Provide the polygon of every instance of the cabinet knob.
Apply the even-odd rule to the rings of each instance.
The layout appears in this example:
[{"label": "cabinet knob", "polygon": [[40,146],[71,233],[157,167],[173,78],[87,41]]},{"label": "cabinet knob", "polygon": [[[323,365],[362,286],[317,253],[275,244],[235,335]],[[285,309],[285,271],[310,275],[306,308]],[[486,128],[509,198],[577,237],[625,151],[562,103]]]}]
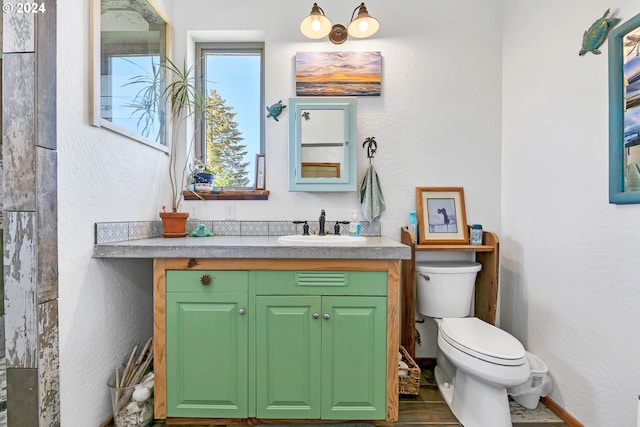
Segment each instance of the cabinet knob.
[{"label": "cabinet knob", "polygon": [[205,274],[201,276],[200,281],[201,285],[206,287],[212,284],[215,278],[208,274]]},{"label": "cabinet knob", "polygon": [[331,317],[330,316],[328,313],[325,313],[323,316],[324,319],[327,320]]},{"label": "cabinet knob", "polygon": [[245,314],[245,310],[246,309],[242,308],[240,309],[239,309],[238,313],[240,314],[238,315],[243,315]]},{"label": "cabinet knob", "polygon": [[313,319],[319,319],[320,316],[319,313],[313,313]]}]

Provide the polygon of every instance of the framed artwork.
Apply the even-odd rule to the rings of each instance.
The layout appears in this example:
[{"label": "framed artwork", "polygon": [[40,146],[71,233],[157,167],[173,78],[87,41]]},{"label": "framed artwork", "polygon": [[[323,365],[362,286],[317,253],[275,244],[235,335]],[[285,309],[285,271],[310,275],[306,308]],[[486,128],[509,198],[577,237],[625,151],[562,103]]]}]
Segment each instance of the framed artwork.
[{"label": "framed artwork", "polygon": [[358,52],[341,52],[297,52],[295,61],[296,67],[296,96],[381,96],[381,55],[380,51]]},{"label": "framed artwork", "polygon": [[609,65],[609,203],[622,204],[640,203],[640,13],[628,21],[613,29],[609,35],[608,45]]},{"label": "framed artwork", "polygon": [[419,233],[419,244],[468,244],[468,231],[467,227],[463,188],[459,187],[416,187],[416,195]]},{"label": "framed artwork", "polygon": [[264,154],[256,154],[256,160],[255,165],[256,163],[255,182],[255,190],[266,190],[266,179],[265,175],[266,167],[265,161],[266,162]]}]

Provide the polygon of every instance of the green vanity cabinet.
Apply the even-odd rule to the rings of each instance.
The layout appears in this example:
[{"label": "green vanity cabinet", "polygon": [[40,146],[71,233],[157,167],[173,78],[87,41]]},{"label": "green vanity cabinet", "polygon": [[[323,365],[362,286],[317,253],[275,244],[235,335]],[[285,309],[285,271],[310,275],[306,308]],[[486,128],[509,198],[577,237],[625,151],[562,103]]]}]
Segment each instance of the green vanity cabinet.
[{"label": "green vanity cabinet", "polygon": [[260,296],[256,298],[257,313],[256,317],[257,323],[256,335],[257,347],[257,418],[287,418],[316,419],[320,418],[321,372],[320,368],[321,358],[321,323],[320,318],[321,302],[319,297],[307,296]]},{"label": "green vanity cabinet", "polygon": [[[246,264],[217,261],[200,261],[197,269],[184,269],[185,260],[176,260],[169,269],[168,262],[157,262],[155,297],[154,348],[159,355],[155,364],[157,374],[155,412],[161,418],[181,422],[196,419],[198,426],[210,419],[224,420],[228,424],[258,423],[262,420],[296,420],[297,424],[309,420],[397,420],[396,387],[389,375],[389,342],[398,323],[389,322],[390,310],[395,310],[389,291],[389,276],[386,270],[287,270],[268,262],[254,261],[251,266],[261,263],[262,268],[241,270]],[[315,268],[316,263],[281,263],[285,267],[301,264]],[[332,262],[333,266],[351,267],[353,263]]]},{"label": "green vanity cabinet", "polygon": [[256,354],[257,417],[262,418],[347,420],[386,419],[387,343],[387,303],[386,299],[387,277],[385,272],[258,271],[256,282]]},{"label": "green vanity cabinet", "polygon": [[387,360],[386,297],[337,297],[323,297],[323,313],[330,314],[329,319],[323,319],[322,344],[322,419],[385,419],[386,411],[386,366]]},{"label": "green vanity cabinet", "polygon": [[167,271],[166,284],[166,412],[168,417],[243,418],[248,417],[248,308],[248,290],[249,274],[245,271]]}]

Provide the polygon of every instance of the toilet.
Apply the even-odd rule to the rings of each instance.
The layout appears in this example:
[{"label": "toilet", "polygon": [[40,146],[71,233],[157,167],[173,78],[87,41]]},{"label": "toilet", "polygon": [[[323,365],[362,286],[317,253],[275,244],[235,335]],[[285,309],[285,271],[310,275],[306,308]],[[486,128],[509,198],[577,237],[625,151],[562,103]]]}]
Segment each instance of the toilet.
[{"label": "toilet", "polygon": [[438,348],[435,375],[439,389],[450,408],[461,424],[467,427],[512,427],[507,392],[507,388],[522,384],[529,379],[530,370],[524,347],[516,338],[506,332],[475,317],[469,317],[472,313],[472,305],[476,274],[482,267],[481,263],[466,261],[417,262],[416,267],[416,288],[419,313],[434,319],[438,326]]}]

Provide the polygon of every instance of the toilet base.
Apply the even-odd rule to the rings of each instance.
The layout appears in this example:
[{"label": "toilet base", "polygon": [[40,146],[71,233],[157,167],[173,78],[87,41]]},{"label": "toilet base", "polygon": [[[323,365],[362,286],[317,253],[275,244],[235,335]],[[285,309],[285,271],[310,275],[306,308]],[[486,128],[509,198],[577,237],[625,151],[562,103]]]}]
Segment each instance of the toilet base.
[{"label": "toilet base", "polygon": [[445,371],[436,365],[435,376],[440,392],[453,413],[461,424],[465,427],[512,427],[508,398],[505,387],[496,387],[480,381],[460,369],[456,369],[454,378],[448,378]]}]

